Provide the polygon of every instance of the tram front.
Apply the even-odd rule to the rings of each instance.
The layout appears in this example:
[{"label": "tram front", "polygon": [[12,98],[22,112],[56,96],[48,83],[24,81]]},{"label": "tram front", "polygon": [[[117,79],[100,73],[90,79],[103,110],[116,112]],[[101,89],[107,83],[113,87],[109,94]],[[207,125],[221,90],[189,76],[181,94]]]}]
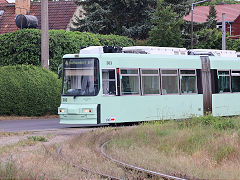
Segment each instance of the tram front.
[{"label": "tram front", "polygon": [[83,58],[75,57],[72,55],[65,55],[63,61],[63,76],[61,104],[58,109],[58,113],[60,117],[60,124],[96,124],[100,123],[100,106],[97,102],[97,96],[99,92],[100,87],[99,80],[99,60],[96,58]]}]

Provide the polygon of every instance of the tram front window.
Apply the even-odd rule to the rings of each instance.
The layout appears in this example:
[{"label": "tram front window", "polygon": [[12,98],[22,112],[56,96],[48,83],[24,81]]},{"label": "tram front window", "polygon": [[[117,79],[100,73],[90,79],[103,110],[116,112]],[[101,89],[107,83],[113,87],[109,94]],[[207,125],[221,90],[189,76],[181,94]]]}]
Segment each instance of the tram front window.
[{"label": "tram front window", "polygon": [[98,64],[98,60],[96,59],[65,59],[64,62],[64,69],[63,90],[63,95],[82,96],[95,96],[97,95],[99,91]]}]

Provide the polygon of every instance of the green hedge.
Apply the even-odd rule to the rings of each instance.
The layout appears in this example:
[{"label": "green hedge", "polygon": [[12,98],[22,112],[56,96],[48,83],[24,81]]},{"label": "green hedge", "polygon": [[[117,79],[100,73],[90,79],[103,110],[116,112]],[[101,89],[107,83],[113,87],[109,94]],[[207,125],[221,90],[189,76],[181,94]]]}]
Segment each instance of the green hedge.
[{"label": "green hedge", "polygon": [[[50,69],[56,72],[58,66],[62,61],[62,56],[65,54],[69,54],[78,53],[81,47],[86,46],[110,45],[123,46],[131,46],[135,43],[130,39],[126,37],[114,35],[104,35],[88,33],[76,32],[67,31],[63,30],[49,30],[49,51]],[[0,66],[12,65],[21,64],[30,64],[40,66],[41,64],[41,31],[36,29],[26,29],[22,30],[19,30],[12,33],[0,34]]]},{"label": "green hedge", "polygon": [[60,104],[61,86],[61,82],[55,73],[39,67],[31,65],[17,65],[15,66],[10,66],[0,67],[0,115],[20,115],[33,116],[51,114],[57,114],[57,108]]}]

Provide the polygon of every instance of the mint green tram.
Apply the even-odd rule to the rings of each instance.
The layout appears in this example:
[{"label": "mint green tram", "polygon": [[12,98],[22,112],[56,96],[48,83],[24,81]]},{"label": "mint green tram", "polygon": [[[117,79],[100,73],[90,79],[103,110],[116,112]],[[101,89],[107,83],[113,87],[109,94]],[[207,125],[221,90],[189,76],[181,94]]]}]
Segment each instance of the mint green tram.
[{"label": "mint green tram", "polygon": [[240,59],[236,56],[230,56],[226,57],[217,55],[213,56],[208,54],[190,55],[181,52],[177,55],[169,53],[161,53],[157,54],[145,53],[141,51],[133,52],[129,53],[91,53],[69,54],[63,56],[63,86],[61,100],[61,104],[58,110],[61,124],[103,124],[132,122],[188,118],[194,116],[200,116],[209,112],[216,116],[228,116],[240,114]]}]

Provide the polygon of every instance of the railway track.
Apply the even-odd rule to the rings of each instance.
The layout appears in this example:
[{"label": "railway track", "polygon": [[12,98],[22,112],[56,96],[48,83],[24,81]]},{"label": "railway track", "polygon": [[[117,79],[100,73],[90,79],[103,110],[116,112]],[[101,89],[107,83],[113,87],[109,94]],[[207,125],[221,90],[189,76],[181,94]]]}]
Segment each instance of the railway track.
[{"label": "railway track", "polygon": [[177,177],[175,176],[169,175],[162,173],[154,171],[153,171],[139,167],[125,163],[121,161],[117,160],[113,158],[104,151],[105,147],[110,141],[109,139],[108,141],[104,142],[101,146],[101,151],[102,155],[113,162],[118,164],[122,166],[123,168],[137,171],[145,174],[149,177],[159,177],[164,179],[175,180],[187,180],[184,178]]},{"label": "railway track", "polygon": [[76,163],[69,160],[65,157],[64,156],[61,152],[62,148],[62,146],[59,147],[56,153],[56,154],[51,153],[44,144],[43,146],[44,148],[47,153],[52,157],[56,157],[61,160],[65,162],[67,164],[73,167],[73,168],[77,168],[86,173],[90,173],[94,175],[96,175],[102,178],[106,179],[117,180],[121,180],[122,178],[115,177],[111,175],[106,174],[98,172],[94,170],[81,165]]},{"label": "railway track", "polygon": [[[126,173],[131,171],[135,171],[139,174],[143,175],[149,179],[160,179],[158,178],[173,180],[178,180],[195,179],[199,179],[197,178],[180,175],[178,176],[166,174],[159,172],[153,171],[139,167],[125,163],[115,159],[109,155],[105,152],[105,146],[111,141],[109,140],[100,145],[100,151],[101,155],[113,163],[117,164],[120,167],[126,171]],[[51,156],[57,158],[74,168],[76,168],[86,173],[91,173],[89,174],[95,175],[101,178],[105,179],[118,180],[129,179],[129,177],[118,177],[108,174],[100,172],[82,165],[78,162],[73,162],[66,158],[62,153],[62,146],[59,147],[55,153],[51,153],[45,145],[43,145],[44,148],[47,153]],[[134,177],[137,179],[146,179],[141,177],[140,178],[138,177]]]}]

